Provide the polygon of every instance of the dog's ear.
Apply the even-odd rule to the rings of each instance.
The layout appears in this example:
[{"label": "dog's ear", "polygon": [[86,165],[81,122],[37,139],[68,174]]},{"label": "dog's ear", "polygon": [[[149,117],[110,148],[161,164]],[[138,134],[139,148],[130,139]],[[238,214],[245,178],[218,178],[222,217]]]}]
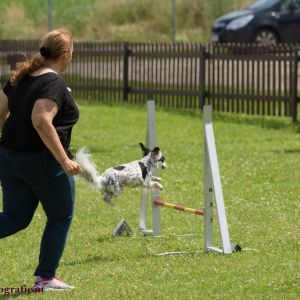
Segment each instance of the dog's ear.
[{"label": "dog's ear", "polygon": [[156,147],[151,151],[154,155],[158,155],[160,151],[160,148],[158,147]]},{"label": "dog's ear", "polygon": [[140,145],[143,152],[144,156],[146,156],[150,153],[150,149],[146,148],[143,143],[139,143],[139,145]]}]

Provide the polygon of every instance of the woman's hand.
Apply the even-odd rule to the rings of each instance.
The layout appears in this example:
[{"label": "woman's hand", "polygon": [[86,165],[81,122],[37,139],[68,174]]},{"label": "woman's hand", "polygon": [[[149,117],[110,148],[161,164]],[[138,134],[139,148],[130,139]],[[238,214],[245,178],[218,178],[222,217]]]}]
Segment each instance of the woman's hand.
[{"label": "woman's hand", "polygon": [[70,159],[68,159],[63,162],[62,166],[67,175],[72,176],[79,174],[82,170],[79,164],[76,162]]}]

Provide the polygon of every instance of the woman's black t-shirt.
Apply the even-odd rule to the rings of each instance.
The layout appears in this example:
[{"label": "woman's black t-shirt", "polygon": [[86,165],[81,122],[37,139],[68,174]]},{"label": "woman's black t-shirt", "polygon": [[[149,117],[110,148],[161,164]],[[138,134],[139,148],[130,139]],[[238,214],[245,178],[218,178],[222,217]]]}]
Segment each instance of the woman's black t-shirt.
[{"label": "woman's black t-shirt", "polygon": [[61,142],[68,156],[72,157],[70,150],[70,145],[72,128],[79,118],[79,109],[72,98],[68,89],[62,77],[56,73],[51,72],[36,76],[26,76],[19,82],[17,86],[12,86],[9,80],[3,89],[3,91],[8,98],[8,107],[10,114],[3,127],[1,139],[1,145],[22,152],[34,152],[49,151],[33,126],[31,119],[32,109],[37,99],[49,99],[55,101],[58,106],[58,111],[53,120],[53,124],[57,132]]}]

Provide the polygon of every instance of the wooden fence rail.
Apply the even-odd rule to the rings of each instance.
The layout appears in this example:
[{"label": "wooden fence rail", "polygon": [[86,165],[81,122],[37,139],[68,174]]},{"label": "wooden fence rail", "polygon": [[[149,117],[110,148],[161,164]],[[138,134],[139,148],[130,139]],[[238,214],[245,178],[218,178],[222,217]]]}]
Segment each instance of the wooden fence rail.
[{"label": "wooden fence rail", "polygon": [[[126,101],[134,103],[142,103],[151,98],[155,100],[157,105],[167,107],[201,109],[204,104],[212,104],[215,111],[242,113],[261,115],[287,116],[292,117],[293,122],[297,120],[298,87],[298,45],[282,45],[271,48],[259,47],[255,45],[202,44],[196,43],[171,43],[167,44],[114,42],[75,42],[72,63],[65,72],[64,76],[75,97],[92,101]],[[28,41],[0,40],[0,73],[2,86],[7,79],[10,71],[22,57],[23,52],[29,57],[39,49],[38,41]]]}]

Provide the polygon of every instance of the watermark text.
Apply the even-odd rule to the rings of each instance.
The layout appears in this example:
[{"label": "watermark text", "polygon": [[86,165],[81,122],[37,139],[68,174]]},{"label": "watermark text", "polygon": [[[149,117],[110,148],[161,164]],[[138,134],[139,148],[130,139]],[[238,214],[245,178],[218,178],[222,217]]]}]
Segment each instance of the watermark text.
[{"label": "watermark text", "polygon": [[31,287],[27,287],[26,285],[22,285],[19,287],[0,287],[0,296],[1,294],[4,295],[16,294],[27,293],[39,293],[44,292],[43,288]]}]

